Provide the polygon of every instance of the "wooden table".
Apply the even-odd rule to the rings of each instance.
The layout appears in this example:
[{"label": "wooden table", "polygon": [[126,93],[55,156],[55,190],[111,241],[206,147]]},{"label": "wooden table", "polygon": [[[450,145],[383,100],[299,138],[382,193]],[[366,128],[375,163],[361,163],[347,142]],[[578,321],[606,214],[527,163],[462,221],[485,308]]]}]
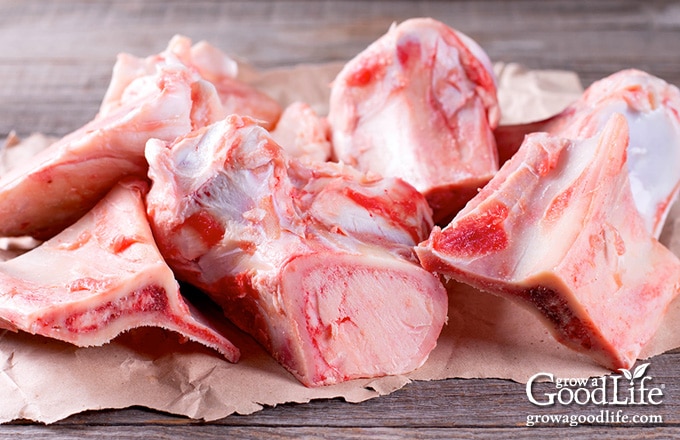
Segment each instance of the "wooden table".
[{"label": "wooden table", "polygon": [[[125,0],[120,2],[4,0],[0,4],[0,136],[5,137],[12,129],[21,135],[37,131],[60,136],[84,124],[94,115],[107,85],[116,53],[124,51],[143,56],[161,51],[174,33],[182,33],[196,40],[205,39],[260,68],[348,60],[385,31],[391,22],[417,16],[432,16],[474,37],[495,61],[516,61],[531,68],[576,70],[584,85],[623,68],[637,67],[680,86],[680,2],[656,1],[413,1],[231,1]],[[8,438],[22,434],[35,438],[215,438],[232,437],[255,438],[478,438],[520,436],[533,438],[604,435],[609,438],[669,438],[680,421],[680,380],[677,375],[680,352],[673,352],[654,358],[654,380],[665,384],[665,402],[657,407],[639,409],[644,414],[659,413],[665,418],[662,425],[567,427],[525,427],[527,415],[537,411],[527,400],[524,385],[504,380],[452,380],[412,383],[390,395],[356,404],[335,400],[282,405],[247,416],[231,416],[215,423],[203,423],[139,408],[83,413],[49,426],[18,422],[0,427],[0,436]],[[573,414],[588,414],[593,408],[573,406]]]}]

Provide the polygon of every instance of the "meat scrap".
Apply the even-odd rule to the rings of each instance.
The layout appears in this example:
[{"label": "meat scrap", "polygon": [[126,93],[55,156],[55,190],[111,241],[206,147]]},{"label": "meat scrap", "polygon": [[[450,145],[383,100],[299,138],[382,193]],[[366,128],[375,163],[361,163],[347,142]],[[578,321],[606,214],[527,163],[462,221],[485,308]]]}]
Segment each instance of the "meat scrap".
[{"label": "meat scrap", "polygon": [[326,119],[318,115],[309,104],[297,100],[286,107],[280,117],[275,129],[270,132],[272,137],[286,152],[289,156],[304,160],[323,162],[330,160],[331,156],[330,128]]},{"label": "meat scrap", "polygon": [[642,347],[654,334],[667,307],[680,290],[680,261],[651,235],[636,207],[631,188],[627,161],[628,131],[626,119],[615,112],[599,134],[586,140],[569,140],[542,133],[527,136],[519,150],[480,193],[443,229],[435,228],[429,239],[417,246],[417,253],[426,269],[522,303],[542,318],[558,341],[588,355],[601,364],[612,369],[631,368]]},{"label": "meat scrap", "polygon": [[636,69],[625,69],[595,82],[583,93],[582,97],[559,114],[547,120],[519,126],[500,127],[496,132],[500,154],[504,160],[514,154],[526,133],[544,131],[556,136],[574,139],[583,139],[596,135],[614,113],[621,113],[628,121],[630,142],[627,151],[629,176],[635,204],[642,215],[648,230],[658,238],[669,211],[680,190],[680,91],[677,87],[647,73]]},{"label": "meat scrap", "polygon": [[432,208],[435,222],[445,224],[498,170],[497,151],[493,131],[500,119],[494,74],[488,57],[474,41],[440,22],[419,17],[394,26],[383,36],[346,64],[332,84],[328,118],[332,132],[332,143],[337,160],[380,175],[405,179],[424,195]]},{"label": "meat scrap", "polygon": [[223,309],[227,317],[252,336],[306,386],[318,386],[356,378],[405,373],[422,365],[432,350],[447,316],[447,295],[440,281],[418,265],[412,247],[428,235],[432,224],[431,211],[425,200],[414,188],[400,180],[368,176],[338,163],[302,162],[288,157],[267,131],[248,118],[233,115],[222,121],[191,133],[171,143],[151,139],[146,150],[152,186],[147,198],[147,210],[160,250],[178,277],[206,291]]},{"label": "meat scrap", "polygon": [[128,180],[116,185],[105,198],[76,223],[41,245],[13,259],[0,263],[0,327],[15,331],[20,330],[72,343],[78,346],[97,346],[106,343],[124,331],[141,326],[156,326],[176,332],[187,338],[217,350],[229,361],[236,362],[239,357],[239,350],[206,323],[203,319],[180,295],[178,283],[156,247],[146,216],[143,197],[149,187],[144,181]]}]

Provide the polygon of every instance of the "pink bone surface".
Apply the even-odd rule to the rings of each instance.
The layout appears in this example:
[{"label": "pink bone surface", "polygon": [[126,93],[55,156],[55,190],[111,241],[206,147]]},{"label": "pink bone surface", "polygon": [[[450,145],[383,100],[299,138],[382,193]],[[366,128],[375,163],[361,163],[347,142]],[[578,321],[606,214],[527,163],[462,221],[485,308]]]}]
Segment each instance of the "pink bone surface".
[{"label": "pink bone surface", "polygon": [[500,127],[496,132],[501,160],[505,160],[514,154],[526,133],[542,131],[561,137],[573,139],[582,139],[594,136],[602,129],[613,113],[621,113],[628,120],[630,143],[627,151],[629,176],[635,204],[642,215],[647,228],[655,237],[659,236],[669,211],[680,190],[680,91],[677,87],[647,73],[636,69],[628,69],[615,73],[592,84],[584,93],[581,98],[559,114],[547,120],[516,126]]},{"label": "pink bone surface", "polygon": [[435,223],[445,223],[499,170],[493,130],[497,126],[500,116],[494,75],[488,57],[476,43],[464,35],[435,20],[421,18],[411,19],[393,27],[383,36],[346,64],[332,84],[328,118],[332,132],[332,142],[336,158],[361,169],[385,176],[402,178],[424,194],[433,209]]},{"label": "pink bone surface", "polygon": [[203,40],[193,44],[190,38],[176,34],[170,41],[166,49],[160,53],[144,58],[140,58],[124,53],[120,54],[113,73],[113,77],[99,111],[103,112],[118,101],[131,82],[151,74],[156,70],[158,65],[169,63],[180,63],[192,71],[196,79],[201,79],[215,88],[225,115],[235,113],[256,118],[266,129],[273,129],[282,111],[280,104],[263,92],[238,79],[238,63],[216,47]]},{"label": "pink bone surface", "polygon": [[168,62],[157,65],[153,73],[132,80],[116,99],[111,98],[93,121],[57,141],[0,177],[0,236],[30,235],[42,239],[51,237],[86,213],[124,176],[146,177],[147,165],[143,152],[147,139],[154,138],[171,140],[196,128],[225,117],[213,86],[198,78],[179,62]]},{"label": "pink bone surface", "polygon": [[557,340],[612,369],[629,368],[635,361],[642,347],[654,334],[668,305],[680,288],[680,261],[650,234],[635,206],[629,182],[626,158],[628,141],[627,122],[621,114],[615,114],[598,136],[585,140],[567,140],[540,133],[527,136],[519,150],[501,169],[491,182],[443,229],[435,228],[429,239],[419,245],[417,251],[423,265],[427,269],[487,291],[519,301],[537,313],[547,324]]},{"label": "pink bone surface", "polygon": [[427,236],[432,226],[431,211],[421,194],[401,180],[368,176],[337,163],[305,163],[289,158],[264,129],[251,120],[234,115],[205,129],[195,131],[172,144],[151,140],[146,148],[153,184],[147,198],[147,209],[162,253],[179,277],[203,289],[224,309],[226,316],[255,338],[305,385],[316,386],[355,378],[404,373],[421,366],[434,346],[446,318],[447,295],[440,281],[418,265],[412,247]]},{"label": "pink bone surface", "polygon": [[330,128],[326,119],[318,115],[309,104],[297,101],[292,103],[285,108],[278,121],[275,129],[271,131],[271,136],[286,152],[289,156],[304,160],[323,162],[330,160],[332,148],[330,138]]},{"label": "pink bone surface", "polygon": [[20,330],[68,342],[80,346],[97,346],[106,343],[124,331],[141,326],[161,327],[178,333],[187,338],[215,349],[230,361],[235,362],[240,358],[238,349],[211,327],[180,295],[179,286],[171,270],[161,256],[156,246],[147,220],[143,198],[148,186],[144,181],[127,180],[116,185],[104,199],[76,223],[34,249],[13,259],[0,263],[0,326],[14,331]]}]

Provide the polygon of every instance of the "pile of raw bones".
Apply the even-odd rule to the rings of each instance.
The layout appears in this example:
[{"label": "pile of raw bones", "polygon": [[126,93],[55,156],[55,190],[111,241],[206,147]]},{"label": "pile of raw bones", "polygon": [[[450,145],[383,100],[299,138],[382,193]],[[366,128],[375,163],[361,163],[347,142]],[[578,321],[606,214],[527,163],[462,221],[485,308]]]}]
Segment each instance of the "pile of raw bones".
[{"label": "pile of raw bones", "polygon": [[448,306],[446,284],[451,279],[516,301],[537,313],[560,342],[611,369],[629,368],[654,334],[667,307],[680,290],[680,260],[656,240],[680,186],[680,90],[642,71],[626,70],[596,82],[575,102],[555,117],[534,124],[500,127],[496,82],[488,56],[473,40],[437,21],[420,17],[397,25],[346,64],[332,83],[328,115],[318,115],[303,101],[283,107],[266,94],[237,79],[237,63],[212,45],[175,36],[165,51],[144,59],[121,53],[96,118],[0,176],[0,236],[35,238],[37,246],[0,264],[0,327],[43,335],[83,346],[104,344],[122,332],[140,326],[160,326],[213,348],[235,363],[240,351],[181,296],[179,281],[200,289],[222,309],[225,317],[256,340],[307,387],[412,371],[425,362],[446,322]]}]

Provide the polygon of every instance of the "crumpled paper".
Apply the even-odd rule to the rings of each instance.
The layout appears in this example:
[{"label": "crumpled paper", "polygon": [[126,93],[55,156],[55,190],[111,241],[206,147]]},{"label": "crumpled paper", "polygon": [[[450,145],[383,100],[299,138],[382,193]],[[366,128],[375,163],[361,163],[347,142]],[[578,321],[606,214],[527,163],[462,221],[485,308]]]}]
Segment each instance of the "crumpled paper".
[{"label": "crumpled paper", "polygon": [[[534,314],[506,300],[476,291],[465,285],[451,283],[448,287],[450,295],[449,321],[438,340],[438,344],[423,367],[407,375],[358,380],[321,388],[306,388],[298,382],[251,339],[220,318],[216,308],[205,307],[225,333],[243,351],[239,364],[228,363],[215,352],[193,342],[182,342],[177,335],[158,329],[143,328],[129,331],[103,347],[80,348],[38,336],[5,331],[0,334],[0,423],[22,418],[49,423],[85,410],[141,406],[198,419],[215,420],[234,413],[250,414],[268,405],[340,397],[350,402],[357,402],[389,393],[414,380],[434,380],[448,378],[503,378],[523,382],[536,372],[549,371],[560,377],[584,377],[608,373],[588,358],[557,344]],[[582,87],[577,76],[570,72],[528,70],[516,64],[496,64],[499,92],[504,124],[541,120],[558,112],[582,93]],[[248,68],[242,69],[242,77],[286,104],[296,100],[306,101],[323,115],[326,111],[330,83],[342,64],[298,66],[261,72]],[[676,300],[656,337],[645,349],[644,358],[680,346],[680,302]],[[662,242],[680,256],[680,208],[675,206],[662,235]]]}]

